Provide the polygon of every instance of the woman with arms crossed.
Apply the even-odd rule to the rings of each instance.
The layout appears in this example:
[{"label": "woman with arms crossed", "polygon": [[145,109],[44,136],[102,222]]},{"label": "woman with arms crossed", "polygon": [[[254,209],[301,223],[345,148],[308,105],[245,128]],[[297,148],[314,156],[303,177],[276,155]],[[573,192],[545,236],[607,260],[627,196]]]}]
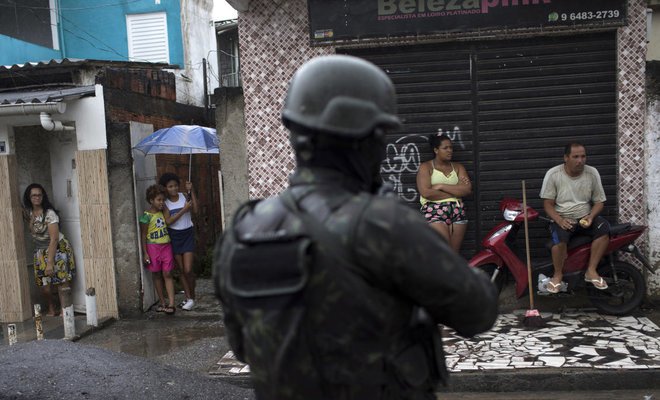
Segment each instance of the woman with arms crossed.
[{"label": "woman with arms crossed", "polygon": [[454,251],[459,252],[467,227],[467,221],[462,197],[472,193],[472,185],[465,168],[460,163],[452,162],[453,148],[451,140],[448,136],[441,134],[431,134],[428,139],[434,153],[434,158],[421,164],[416,178],[417,188],[420,194],[421,206],[420,210],[432,227],[438,231],[447,241]]}]

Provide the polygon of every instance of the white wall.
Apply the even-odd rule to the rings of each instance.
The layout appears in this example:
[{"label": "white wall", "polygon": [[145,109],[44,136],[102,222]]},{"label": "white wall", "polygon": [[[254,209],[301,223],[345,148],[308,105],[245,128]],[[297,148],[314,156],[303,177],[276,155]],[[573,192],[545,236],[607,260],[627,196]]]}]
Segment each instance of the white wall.
[{"label": "white wall", "polygon": [[650,249],[649,253],[650,257],[650,263],[655,266],[657,270],[656,274],[649,274],[648,280],[649,292],[654,295],[660,295],[660,100],[655,100],[650,103],[648,110],[648,132],[646,136],[647,153],[648,155],[646,173],[646,189],[648,196],[647,202],[648,206],[649,241]]},{"label": "white wall", "polygon": [[651,32],[648,32],[648,38],[649,42],[647,45],[647,53],[646,60],[649,61],[653,60],[660,61],[660,9],[653,11],[652,17]]},{"label": "white wall", "polygon": [[63,121],[75,121],[77,140],[77,150],[86,150],[107,149],[106,127],[103,88],[102,85],[95,85],[95,96],[83,98],[68,103],[66,112],[59,118]]},{"label": "white wall", "polygon": [[204,106],[204,81],[202,60],[207,58],[207,77],[208,93],[212,93],[215,88],[219,86],[216,47],[215,30],[212,18],[213,0],[181,0],[181,21],[183,38],[184,64],[183,69],[173,71],[176,76],[177,102],[198,106]]}]

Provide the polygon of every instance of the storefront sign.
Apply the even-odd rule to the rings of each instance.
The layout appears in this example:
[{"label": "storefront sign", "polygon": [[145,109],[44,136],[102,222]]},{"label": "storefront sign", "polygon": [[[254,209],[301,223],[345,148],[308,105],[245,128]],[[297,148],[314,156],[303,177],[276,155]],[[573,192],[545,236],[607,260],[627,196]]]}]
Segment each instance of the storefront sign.
[{"label": "storefront sign", "polygon": [[615,26],[625,25],[626,0],[413,0],[308,0],[311,40],[315,42],[327,42],[379,37],[439,34],[491,30],[535,28],[566,28],[586,25]]}]

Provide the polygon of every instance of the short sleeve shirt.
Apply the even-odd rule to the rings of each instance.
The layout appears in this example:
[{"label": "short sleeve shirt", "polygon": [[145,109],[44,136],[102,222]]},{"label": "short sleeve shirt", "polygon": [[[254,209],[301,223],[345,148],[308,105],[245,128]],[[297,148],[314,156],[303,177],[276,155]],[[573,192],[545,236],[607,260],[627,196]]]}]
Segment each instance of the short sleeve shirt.
[{"label": "short sleeve shirt", "polygon": [[[169,211],[171,216],[175,215],[181,211],[185,205],[186,201],[186,196],[182,193],[178,193],[178,197],[177,201],[173,202],[166,198],[165,204]],[[194,226],[191,217],[190,212],[186,212],[185,214],[181,215],[179,219],[173,223],[169,225],[169,229],[180,230],[184,230]]]},{"label": "short sleeve shirt", "polygon": [[[29,229],[35,245],[35,248],[40,249],[45,249],[49,247],[50,241],[50,235],[47,227],[51,224],[58,224],[59,220],[58,216],[53,209],[47,209],[45,213],[39,216],[34,216],[31,210],[30,215],[30,224]],[[60,232],[60,237],[58,240],[63,236]]]},{"label": "short sleeve shirt", "polygon": [[138,221],[142,224],[148,224],[147,237],[147,244],[161,244],[170,243],[170,239],[165,220],[162,212],[152,213],[145,211]]},{"label": "short sleeve shirt", "polygon": [[590,166],[585,166],[583,173],[576,177],[569,176],[565,171],[563,163],[548,170],[544,178],[540,194],[540,198],[555,200],[555,207],[557,212],[564,218],[580,219],[591,212],[592,203],[605,202],[606,198],[599,173],[596,169]]}]

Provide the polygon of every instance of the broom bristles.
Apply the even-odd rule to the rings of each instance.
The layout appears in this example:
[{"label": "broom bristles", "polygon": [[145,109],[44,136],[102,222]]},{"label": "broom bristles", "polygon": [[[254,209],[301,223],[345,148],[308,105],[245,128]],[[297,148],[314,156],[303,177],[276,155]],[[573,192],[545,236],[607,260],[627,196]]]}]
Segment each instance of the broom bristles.
[{"label": "broom bristles", "polygon": [[531,309],[526,311],[525,316],[523,320],[523,325],[527,327],[545,327],[545,322],[537,309]]}]

